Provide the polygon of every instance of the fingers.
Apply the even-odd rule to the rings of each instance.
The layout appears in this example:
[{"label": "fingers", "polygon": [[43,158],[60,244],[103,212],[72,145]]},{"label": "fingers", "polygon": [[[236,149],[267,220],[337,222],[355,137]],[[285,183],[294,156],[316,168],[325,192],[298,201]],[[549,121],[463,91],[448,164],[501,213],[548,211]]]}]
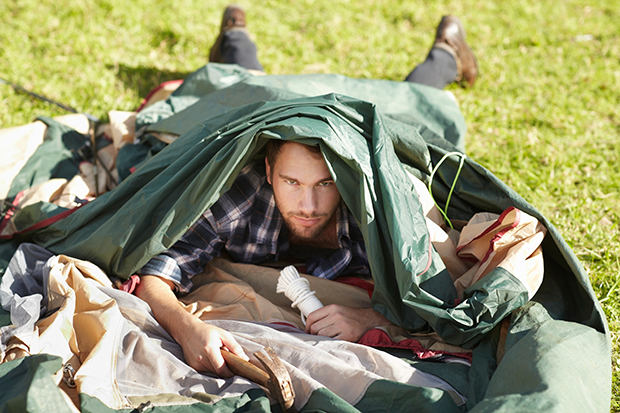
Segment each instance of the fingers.
[{"label": "fingers", "polygon": [[316,327],[313,328],[316,322],[320,321],[326,317],[330,314],[330,306],[326,306],[319,309],[309,314],[306,320],[306,332],[312,334],[316,334]]},{"label": "fingers", "polygon": [[359,328],[354,324],[349,323],[348,320],[343,318],[336,314],[332,317],[327,317],[320,320],[313,324],[310,330],[311,334],[327,337],[348,341],[357,341],[358,337],[357,336]]},{"label": "fingers", "polygon": [[[307,322],[306,328],[306,332],[310,334],[327,336],[332,337],[332,335],[327,334],[326,329],[333,327],[337,320],[334,319],[334,317],[325,317],[318,320],[311,324]],[[336,332],[333,333],[336,334]]]},{"label": "fingers", "polygon": [[327,337],[336,338],[340,339],[343,332],[341,328],[337,325],[332,324],[324,326],[321,326],[317,323],[314,330],[311,334]]},{"label": "fingers", "polygon": [[183,342],[182,346],[187,363],[193,368],[198,371],[207,371],[225,378],[232,377],[233,373],[228,368],[220,350],[223,346],[236,355],[248,361],[248,359],[243,350],[230,333],[220,328],[206,324],[201,321],[191,335],[189,340]]},{"label": "fingers", "polygon": [[242,358],[247,361],[249,361],[249,357],[246,355],[244,350],[230,334],[224,331],[225,334],[222,335],[221,340],[224,347],[232,353]]},{"label": "fingers", "polygon": [[332,304],[315,311],[309,315],[306,324],[306,332],[312,334],[335,338],[342,333],[347,328],[344,315],[343,315],[341,306]]},{"label": "fingers", "polygon": [[372,309],[367,309],[353,308],[335,304],[331,304],[312,313],[308,317],[306,328],[307,333],[329,337],[352,342],[357,342],[362,335],[371,328],[375,326],[375,321],[372,316],[374,312]]},{"label": "fingers", "polygon": [[232,353],[246,360],[249,360],[243,349],[227,331],[214,327],[210,331],[216,336],[211,341],[212,345],[207,350],[209,354],[210,362],[212,367],[211,371],[222,377],[228,378],[234,375],[228,367],[221,353],[221,348],[226,348]]},{"label": "fingers", "polygon": [[[208,357],[207,363],[205,363],[205,367],[211,372],[216,374],[221,377],[226,378],[232,377],[233,373],[228,368],[222,355],[219,347],[215,348],[211,347],[206,350]],[[206,364],[210,364],[207,366]]]}]

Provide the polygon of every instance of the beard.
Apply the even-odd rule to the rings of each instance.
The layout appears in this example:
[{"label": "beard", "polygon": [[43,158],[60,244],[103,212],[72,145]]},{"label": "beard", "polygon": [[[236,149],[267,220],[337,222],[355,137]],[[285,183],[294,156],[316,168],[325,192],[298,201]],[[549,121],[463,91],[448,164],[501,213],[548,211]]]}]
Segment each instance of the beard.
[{"label": "beard", "polygon": [[[281,213],[286,226],[289,231],[290,235],[289,237],[291,242],[304,243],[311,243],[319,238],[325,231],[332,222],[336,215],[337,207],[334,210],[328,213],[311,215],[309,216],[301,213],[289,212]],[[295,217],[298,217],[306,219],[313,219],[326,218],[321,222],[309,227],[303,226],[296,222]],[[282,210],[276,199],[276,205],[281,212]]]},{"label": "beard", "polygon": [[286,216],[283,216],[286,226],[290,233],[290,239],[293,241],[297,241],[306,242],[315,240],[320,237],[329,225],[334,214],[324,221],[311,227],[306,227],[298,224],[295,220],[294,215],[306,219],[315,219],[320,217],[324,217],[327,215],[319,216],[304,216],[297,214],[290,214]]}]

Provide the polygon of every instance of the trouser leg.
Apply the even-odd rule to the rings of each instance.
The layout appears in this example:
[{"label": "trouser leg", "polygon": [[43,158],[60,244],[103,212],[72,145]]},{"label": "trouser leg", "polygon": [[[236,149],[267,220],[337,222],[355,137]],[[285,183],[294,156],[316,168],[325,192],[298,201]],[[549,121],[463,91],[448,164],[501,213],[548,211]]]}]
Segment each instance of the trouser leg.
[{"label": "trouser leg", "polygon": [[250,38],[245,30],[233,30],[225,31],[223,35],[221,48],[222,52],[222,58],[224,63],[230,63],[237,64],[247,69],[263,71],[263,67],[259,62],[257,58],[257,48]]},{"label": "trouser leg", "polygon": [[425,61],[419,65],[406,77],[405,81],[422,84],[442,89],[447,85],[455,81],[458,74],[457,64],[453,56],[447,51],[437,48],[432,48],[429,53]]}]

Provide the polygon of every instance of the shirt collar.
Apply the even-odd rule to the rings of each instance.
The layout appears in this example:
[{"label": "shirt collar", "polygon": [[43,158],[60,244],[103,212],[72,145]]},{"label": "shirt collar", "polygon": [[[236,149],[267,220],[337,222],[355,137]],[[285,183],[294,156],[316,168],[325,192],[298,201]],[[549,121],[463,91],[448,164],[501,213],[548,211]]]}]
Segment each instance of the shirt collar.
[{"label": "shirt collar", "polygon": [[349,212],[347,207],[342,199],[339,206],[337,210],[337,233],[338,243],[340,248],[347,248],[351,239],[350,235],[349,218]]}]

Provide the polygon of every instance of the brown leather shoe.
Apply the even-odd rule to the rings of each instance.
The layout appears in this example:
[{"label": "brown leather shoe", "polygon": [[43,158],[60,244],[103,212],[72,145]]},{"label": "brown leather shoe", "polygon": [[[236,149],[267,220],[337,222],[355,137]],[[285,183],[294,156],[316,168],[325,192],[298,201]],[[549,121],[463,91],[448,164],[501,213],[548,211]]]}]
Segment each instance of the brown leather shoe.
[{"label": "brown leather shoe", "polygon": [[221,24],[220,32],[215,42],[210,51],[209,62],[223,63],[221,46],[224,33],[230,30],[243,30],[247,32],[246,26],[246,18],[244,10],[239,5],[231,4],[225,9]]},{"label": "brown leather shoe", "polygon": [[433,47],[439,48],[448,51],[455,59],[457,66],[457,77],[456,82],[460,82],[464,80],[469,86],[473,86],[478,74],[478,67],[476,58],[473,52],[465,40],[466,34],[463,26],[460,20],[456,16],[448,15],[443,17],[438,26],[435,41]]}]

